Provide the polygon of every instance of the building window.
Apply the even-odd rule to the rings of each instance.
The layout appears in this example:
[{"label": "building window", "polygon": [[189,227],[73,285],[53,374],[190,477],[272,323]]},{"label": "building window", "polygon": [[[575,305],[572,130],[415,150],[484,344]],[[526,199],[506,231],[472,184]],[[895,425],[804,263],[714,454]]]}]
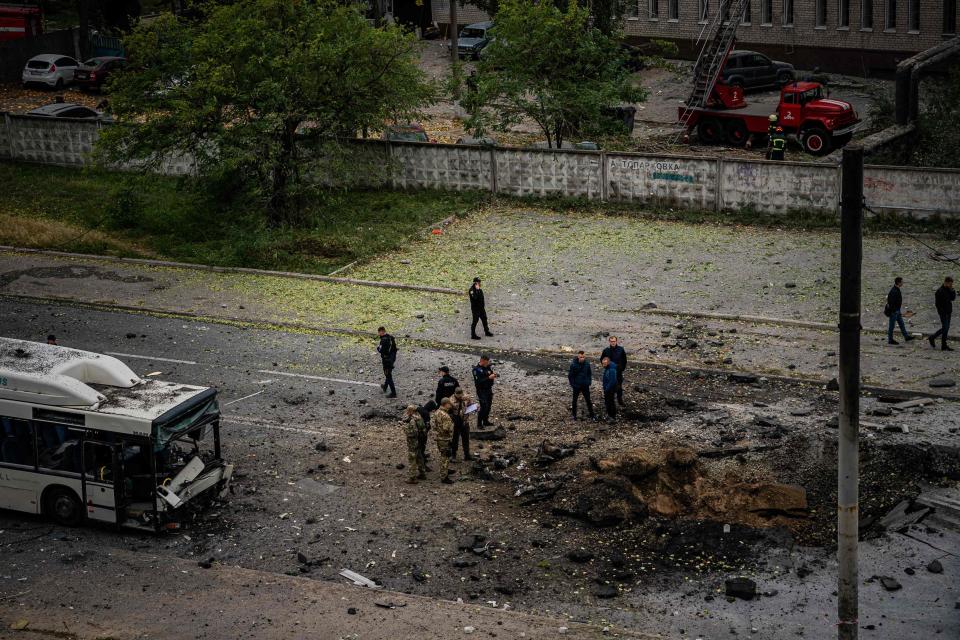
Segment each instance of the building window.
[{"label": "building window", "polygon": [[912,32],[920,32],[920,4],[919,0],[909,0],[908,5],[908,30]]},{"label": "building window", "polygon": [[957,0],[944,0],[943,9],[943,34],[948,35],[956,34],[957,16]]},{"label": "building window", "polygon": [[794,7],[793,0],[783,0],[783,9],[782,24],[785,26],[793,26],[794,20]]},{"label": "building window", "polygon": [[669,20],[679,20],[679,0],[670,0],[668,9],[669,13]]},{"label": "building window", "polygon": [[699,0],[699,22],[703,23],[707,22],[709,18],[709,0]]},{"label": "building window", "polygon": [[761,24],[768,25],[772,25],[773,0],[762,0],[761,9]]},{"label": "building window", "polygon": [[897,24],[897,0],[887,0],[886,6],[885,29],[888,30],[896,30]]},{"label": "building window", "polygon": [[659,0],[648,0],[648,18],[651,20],[659,20]]},{"label": "building window", "polygon": [[827,0],[816,0],[815,17],[815,27],[824,28],[826,27],[827,11],[826,4]]},{"label": "building window", "polygon": [[742,20],[741,24],[747,25],[751,24],[752,20],[752,13],[751,0],[746,1]]},{"label": "building window", "polygon": [[849,0],[839,0],[838,11],[838,28],[849,28],[850,11]]},{"label": "building window", "polygon": [[629,0],[624,7],[624,17],[630,19],[634,19],[638,18],[639,12],[639,8],[638,4],[639,0]]},{"label": "building window", "polygon": [[861,0],[861,29],[868,30],[873,30],[873,0]]}]

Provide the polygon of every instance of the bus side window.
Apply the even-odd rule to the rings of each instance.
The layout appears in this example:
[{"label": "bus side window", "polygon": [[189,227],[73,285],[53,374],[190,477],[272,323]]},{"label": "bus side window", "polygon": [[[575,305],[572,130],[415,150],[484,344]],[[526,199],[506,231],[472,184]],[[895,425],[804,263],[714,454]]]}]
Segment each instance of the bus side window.
[{"label": "bus side window", "polygon": [[84,473],[87,478],[95,481],[112,483],[113,479],[113,461],[112,448],[108,445],[101,443],[87,441],[84,446],[84,454],[83,459]]},{"label": "bus side window", "polygon": [[69,433],[67,426],[48,423],[36,422],[38,457],[38,467],[57,471],[78,472],[77,458],[78,452],[77,448],[79,441]]},{"label": "bus side window", "polygon": [[29,421],[4,417],[0,423],[0,461],[10,464],[23,465],[33,467],[35,458],[34,438],[32,425]]}]

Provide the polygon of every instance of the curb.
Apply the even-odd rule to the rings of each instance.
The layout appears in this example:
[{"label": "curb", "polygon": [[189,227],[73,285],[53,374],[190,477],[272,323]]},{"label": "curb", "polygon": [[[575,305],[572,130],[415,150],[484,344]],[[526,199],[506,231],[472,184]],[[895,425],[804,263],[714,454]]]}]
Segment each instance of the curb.
[{"label": "curb", "polygon": [[224,267],[169,261],[108,256],[28,248],[24,248],[0,245],[0,252],[32,254],[68,258],[96,260],[108,262],[188,269],[220,273],[239,273],[344,284],[426,292],[461,296],[463,292],[451,288],[411,285],[395,282],[385,282],[293,272],[265,270],[241,267]]},{"label": "curb", "polygon": [[[96,302],[86,302],[54,296],[42,297],[0,293],[0,298],[35,304],[59,304],[79,308],[102,311],[117,311],[161,317],[168,317],[253,328],[302,331],[328,335],[371,338],[376,336],[376,332],[340,327],[326,327],[301,323],[276,321],[259,321],[229,316],[207,316],[190,312],[166,310]],[[830,380],[822,378],[790,376],[734,369],[719,369],[645,360],[634,360],[638,366],[650,369],[663,369],[680,373],[695,373],[717,377],[726,377],[732,374],[750,374],[766,380],[800,385],[825,387]],[[871,385],[861,385],[861,394],[940,398],[950,400],[960,400],[960,395],[912,389],[886,387]],[[510,355],[522,355],[566,360],[573,355],[569,352],[541,349],[535,350],[484,346],[483,351],[508,359]],[[479,348],[472,344],[412,338],[398,338],[399,342],[459,352],[479,352]]]}]

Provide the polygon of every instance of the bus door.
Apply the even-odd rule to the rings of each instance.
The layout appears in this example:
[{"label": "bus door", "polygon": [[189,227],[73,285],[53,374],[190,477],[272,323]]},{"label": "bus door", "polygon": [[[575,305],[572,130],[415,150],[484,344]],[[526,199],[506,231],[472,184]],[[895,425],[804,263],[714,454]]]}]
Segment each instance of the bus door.
[{"label": "bus door", "polygon": [[88,519],[112,523],[118,523],[116,487],[117,477],[116,445],[109,443],[91,440],[85,440],[83,447],[83,459],[84,497]]}]

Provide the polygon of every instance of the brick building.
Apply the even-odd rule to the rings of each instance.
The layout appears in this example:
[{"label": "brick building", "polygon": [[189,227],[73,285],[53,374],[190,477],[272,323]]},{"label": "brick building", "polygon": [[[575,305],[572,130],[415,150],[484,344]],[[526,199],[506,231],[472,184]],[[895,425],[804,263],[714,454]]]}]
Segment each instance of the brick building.
[{"label": "brick building", "polygon": [[[823,70],[864,75],[891,72],[899,61],[957,35],[957,0],[751,0],[743,22],[738,31],[738,48],[761,51],[779,60],[790,62],[803,69],[819,67]],[[696,57],[697,39],[708,24],[708,18],[720,10],[720,0],[627,0],[624,31],[629,40],[640,41],[659,39],[675,42],[684,57]],[[442,25],[448,21],[448,0],[433,0],[433,19]],[[482,13],[468,5],[459,11],[458,21],[463,24],[485,18]]]}]

